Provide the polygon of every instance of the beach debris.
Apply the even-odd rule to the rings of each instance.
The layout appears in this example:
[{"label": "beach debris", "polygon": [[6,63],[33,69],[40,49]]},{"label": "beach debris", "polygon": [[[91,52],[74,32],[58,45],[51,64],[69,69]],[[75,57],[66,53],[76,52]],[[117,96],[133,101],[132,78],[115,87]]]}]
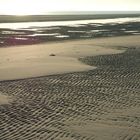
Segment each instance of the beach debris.
[{"label": "beach debris", "polygon": [[56,56],[56,55],[52,53],[53,54],[48,55],[51,56]]}]

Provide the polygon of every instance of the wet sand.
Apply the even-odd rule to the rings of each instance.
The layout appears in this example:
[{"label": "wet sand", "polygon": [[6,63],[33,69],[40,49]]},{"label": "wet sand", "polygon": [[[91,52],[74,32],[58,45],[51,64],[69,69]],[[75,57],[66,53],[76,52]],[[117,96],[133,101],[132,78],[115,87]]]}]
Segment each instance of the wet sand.
[{"label": "wet sand", "polygon": [[[36,59],[31,57],[29,62],[37,61],[41,57],[40,61],[49,57],[53,58],[62,57],[64,62],[60,61],[65,69],[69,63],[72,67],[75,62],[71,61],[72,57],[77,62],[76,64],[81,65],[81,68],[66,74],[58,74],[35,78],[30,78],[21,80],[5,81],[0,81],[0,95],[7,98],[10,97],[11,101],[6,103],[1,103],[0,110],[0,139],[5,140],[11,140],[15,139],[20,140],[93,140],[117,140],[140,139],[140,94],[139,96],[140,88],[140,59],[139,36],[131,36],[127,37],[107,38],[102,39],[77,41],[68,42],[53,44],[55,43],[50,43],[47,47],[43,46],[36,47],[31,46],[31,48],[26,47],[16,48],[8,48],[9,51],[6,58],[3,51],[7,48],[2,48],[0,52],[3,56],[0,60],[8,64],[7,59],[17,65],[18,60],[21,65],[27,56],[37,56]],[[89,71],[85,71],[85,66],[91,66]],[[49,45],[53,49],[46,54]],[[55,54],[57,56],[48,56],[50,52]],[[56,49],[61,46],[62,50]],[[59,66],[55,68],[59,71]],[[83,72],[77,72],[82,69]],[[27,52],[30,54],[25,55]],[[19,53],[23,54],[18,56]],[[63,45],[65,49],[63,51]]]},{"label": "wet sand", "polygon": [[125,35],[140,35],[140,18],[131,18],[113,19],[91,20],[73,21],[65,22],[67,21],[57,22],[29,22],[17,23],[1,23],[0,26],[0,39],[1,37],[0,43],[0,47],[7,47],[19,45],[28,45],[51,42],[68,40],[68,41],[72,40],[81,39],[92,39],[104,37],[127,36]]}]

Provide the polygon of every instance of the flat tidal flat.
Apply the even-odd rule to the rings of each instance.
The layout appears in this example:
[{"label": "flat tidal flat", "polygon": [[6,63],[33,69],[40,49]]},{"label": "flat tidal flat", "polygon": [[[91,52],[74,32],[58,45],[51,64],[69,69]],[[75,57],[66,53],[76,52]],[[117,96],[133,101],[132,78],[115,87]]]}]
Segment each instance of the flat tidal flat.
[{"label": "flat tidal flat", "polygon": [[124,53],[108,55],[104,55],[92,57],[80,58],[81,61],[90,65],[96,65],[97,69],[92,70],[85,72],[79,72],[57,75],[35,78],[20,80],[0,82],[0,91],[3,96],[8,96],[13,100],[8,104],[2,104],[0,107],[0,139],[3,140],[139,140],[140,138],[140,48],[129,48]]}]

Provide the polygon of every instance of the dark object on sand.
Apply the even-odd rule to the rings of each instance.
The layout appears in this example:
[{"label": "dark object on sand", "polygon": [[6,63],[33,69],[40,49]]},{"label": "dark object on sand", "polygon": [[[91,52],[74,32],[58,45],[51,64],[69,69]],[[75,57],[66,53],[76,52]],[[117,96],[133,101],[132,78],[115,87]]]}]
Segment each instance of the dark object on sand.
[{"label": "dark object on sand", "polygon": [[51,56],[56,56],[56,55],[52,53],[53,54],[48,55]]}]

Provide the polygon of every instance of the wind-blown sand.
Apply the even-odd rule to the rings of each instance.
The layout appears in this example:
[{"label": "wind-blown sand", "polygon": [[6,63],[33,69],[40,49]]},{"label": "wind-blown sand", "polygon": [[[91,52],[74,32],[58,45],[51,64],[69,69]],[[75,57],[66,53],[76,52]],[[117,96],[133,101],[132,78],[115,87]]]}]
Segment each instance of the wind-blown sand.
[{"label": "wind-blown sand", "polygon": [[[128,46],[126,47],[133,46],[139,46],[140,42],[139,36],[128,36],[126,37],[118,37],[106,38],[98,39],[86,40],[68,41],[60,43],[48,43],[36,45],[25,46],[6,48],[0,48],[0,80],[7,80],[20,79],[32,77],[36,77],[50,75],[56,74],[73,72],[80,71],[85,71],[90,70],[95,68],[95,67],[84,64],[77,60],[77,58],[81,57],[90,56],[119,53],[124,52],[121,50],[117,50],[114,48],[108,48],[114,46],[120,47],[118,46]],[[50,56],[51,54],[55,54],[57,56]]]},{"label": "wind-blown sand", "polygon": [[[62,62],[61,66],[58,67],[55,65],[55,72],[71,72],[71,73],[47,76],[20,80],[8,81],[0,81],[0,139],[5,140],[139,140],[140,138],[140,83],[140,50],[139,46],[140,42],[139,36],[130,36],[126,37],[109,38],[90,40],[76,41],[60,43],[55,44],[55,43],[40,45],[39,48],[35,46],[28,47],[0,49],[0,60],[4,69],[4,62],[8,64],[12,61],[11,68],[14,63],[16,67],[14,76],[5,72],[2,74],[8,76],[4,79],[21,78],[16,76],[16,73],[20,73],[18,66],[22,66],[24,70],[27,66],[27,57],[29,60],[29,64],[37,62],[37,65],[28,65],[32,69],[39,65],[43,60],[43,65],[46,65],[52,61],[51,65],[49,66],[56,64],[56,62]],[[60,67],[65,66],[70,65],[73,69],[68,71]],[[73,64],[78,64],[81,68],[74,69]],[[56,54],[56,56],[49,56],[50,52]],[[82,72],[73,72],[72,70],[77,71],[82,70]],[[24,60],[26,60],[25,67],[23,65]],[[5,67],[5,71],[10,66]],[[34,76],[39,76],[37,72]],[[19,75],[24,77],[28,75]],[[49,59],[48,62],[44,60]],[[56,49],[57,47],[62,49]],[[93,69],[89,71],[88,69]]]}]

